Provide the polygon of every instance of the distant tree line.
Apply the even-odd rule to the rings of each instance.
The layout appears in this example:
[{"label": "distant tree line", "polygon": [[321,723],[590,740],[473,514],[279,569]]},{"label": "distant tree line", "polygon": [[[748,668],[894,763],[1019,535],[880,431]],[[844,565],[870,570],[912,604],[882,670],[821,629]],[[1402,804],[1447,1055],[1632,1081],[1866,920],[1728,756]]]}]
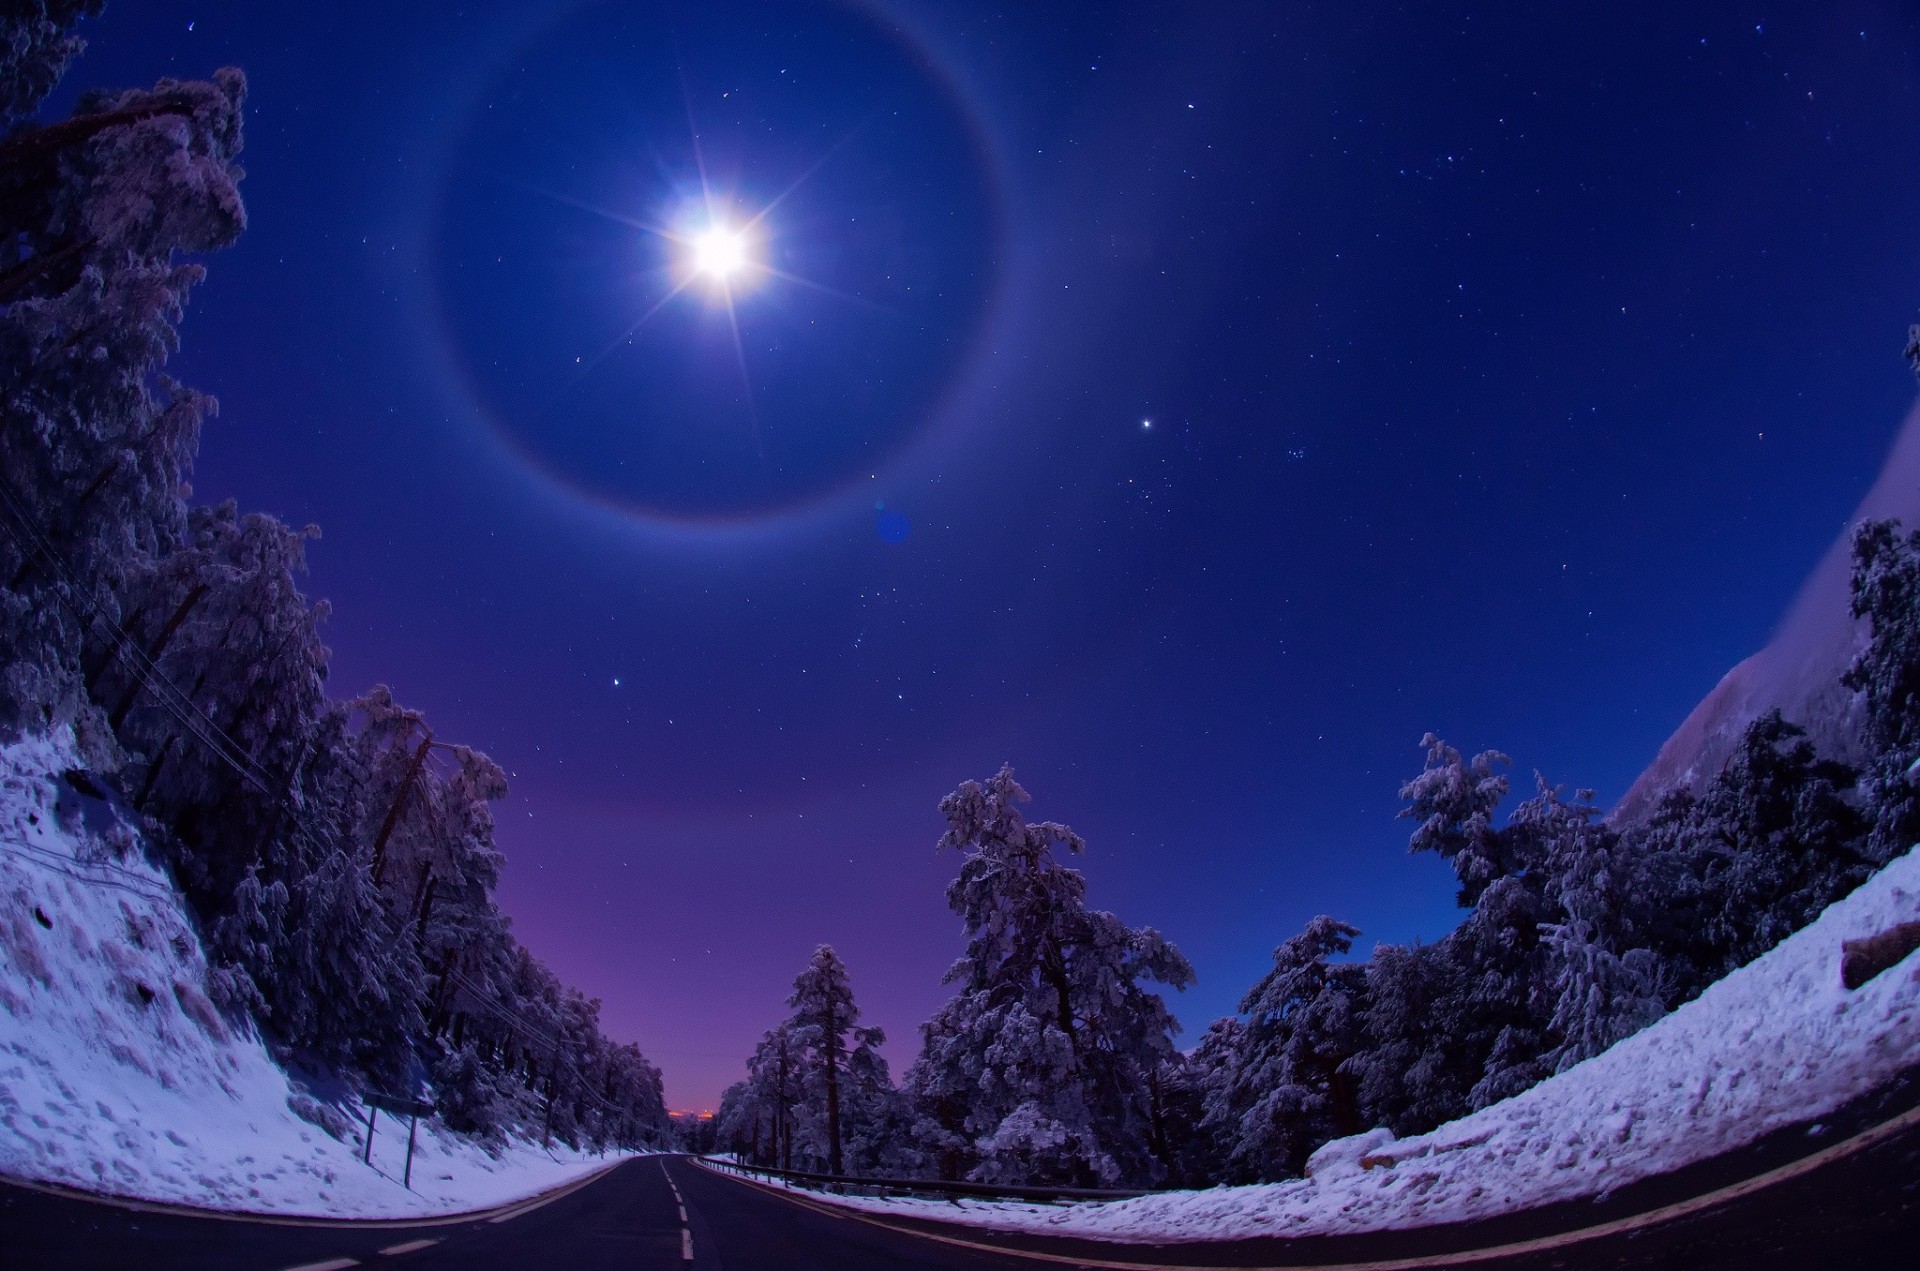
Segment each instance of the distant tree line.
[{"label": "distant tree line", "polygon": [[923,1027],[923,1050],[897,1087],[889,1084],[876,1030],[861,1030],[844,966],[824,945],[794,987],[795,1015],[765,1036],[743,1081],[725,1092],[716,1128],[721,1147],[763,1164],[812,1170],[1064,1185],[1201,1186],[1292,1177],[1321,1144],[1376,1126],[1413,1135],[1513,1095],[1615,1044],[1770,949],[1920,838],[1920,537],[1886,521],[1863,524],[1853,537],[1852,610],[1870,636],[1841,681],[1857,695],[1865,760],[1859,769],[1818,755],[1803,729],[1771,712],[1752,722],[1720,772],[1698,789],[1674,787],[1642,821],[1617,825],[1602,818],[1589,790],[1570,794],[1538,777],[1533,795],[1509,809],[1509,759],[1493,750],[1468,757],[1429,734],[1423,770],[1400,789],[1414,852],[1434,852],[1454,869],[1463,920],[1433,944],[1379,945],[1362,961],[1350,957],[1358,929],[1323,915],[1275,949],[1272,968],[1187,1052],[1174,1048],[1175,1024],[1151,983],[1182,989],[1193,977],[1186,960],[1158,934],[1085,907],[1083,877],[1056,857],[1084,846],[1064,825],[1025,823],[1018,809],[1027,797],[1007,768],[983,785],[969,781],[941,804],[961,871],[946,893],[968,943],[946,978],[958,991]]},{"label": "distant tree line", "polygon": [[70,119],[41,124],[35,114],[80,46],[74,23],[101,10],[101,0],[28,0],[0,12],[0,728],[11,733],[71,726],[87,762],[139,816],[197,913],[212,968],[211,994],[233,1015],[251,1017],[288,1060],[392,1093],[429,1085],[449,1126],[483,1136],[530,1129],[583,1145],[641,1145],[667,1134],[659,1073],[635,1047],[614,1044],[599,1030],[598,1003],[567,987],[514,939],[492,896],[500,867],[490,805],[507,791],[502,769],[481,753],[437,739],[420,713],[397,704],[384,686],[345,702],[326,695],[325,604],[309,601],[297,584],[315,528],[292,529],[269,515],[190,503],[189,472],[213,399],[164,374],[188,295],[205,270],[186,259],[232,244],[247,220],[237,185],[245,77],[229,68],[206,82],[160,81],[153,89],[85,95]]}]

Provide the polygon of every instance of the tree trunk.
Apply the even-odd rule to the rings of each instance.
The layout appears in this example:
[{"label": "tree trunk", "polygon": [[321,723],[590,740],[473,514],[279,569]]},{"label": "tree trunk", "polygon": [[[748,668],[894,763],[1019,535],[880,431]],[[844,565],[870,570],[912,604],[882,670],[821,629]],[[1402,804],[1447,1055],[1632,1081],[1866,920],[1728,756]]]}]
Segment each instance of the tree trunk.
[{"label": "tree trunk", "polygon": [[838,1022],[829,1003],[826,1015],[826,1033],[823,1049],[826,1066],[826,1092],[829,1145],[828,1150],[828,1173],[838,1175],[842,1173],[842,1157],[840,1115],[840,1096],[838,1076],[838,1053],[840,1049],[840,1035]]},{"label": "tree trunk", "polygon": [[29,163],[46,161],[65,148],[88,141],[105,129],[166,115],[191,116],[193,104],[183,95],[169,99],[165,98],[143,106],[74,116],[66,120],[12,137],[0,144],[0,168],[21,171]]},{"label": "tree trunk", "polygon": [[147,810],[148,802],[155,788],[159,774],[177,738],[177,734],[168,737],[150,765],[141,789],[133,805],[143,813]]},{"label": "tree trunk", "polygon": [[379,884],[383,868],[386,846],[433,741],[431,733],[427,733],[414,754],[398,791],[386,814],[373,846],[372,874],[375,885]]},{"label": "tree trunk", "polygon": [[415,935],[417,945],[423,944],[434,898],[437,877],[429,877],[419,910]]},{"label": "tree trunk", "polygon": [[[143,608],[129,617],[120,627],[117,634],[85,677],[85,687],[90,696],[100,687],[100,683],[117,658],[133,630],[146,616]],[[19,588],[17,579],[13,589]]]},{"label": "tree trunk", "polygon": [[1170,1182],[1178,1183],[1170,1156],[1166,1130],[1164,1102],[1159,1070],[1157,1066],[1148,1072],[1149,1116],[1149,1135],[1151,1148],[1168,1170]]},{"label": "tree trunk", "polygon": [[[163,654],[185,620],[208,592],[208,585],[203,583],[192,588],[156,638],[147,655],[148,662],[156,662]],[[132,683],[110,717],[110,727],[117,734],[136,701],[145,683],[145,677],[136,673]]]},{"label": "tree trunk", "polygon": [[1328,1089],[1335,1137],[1345,1137],[1358,1133],[1360,1128],[1356,1100],[1351,1078],[1340,1069],[1343,1059],[1330,1063],[1328,1074]]}]

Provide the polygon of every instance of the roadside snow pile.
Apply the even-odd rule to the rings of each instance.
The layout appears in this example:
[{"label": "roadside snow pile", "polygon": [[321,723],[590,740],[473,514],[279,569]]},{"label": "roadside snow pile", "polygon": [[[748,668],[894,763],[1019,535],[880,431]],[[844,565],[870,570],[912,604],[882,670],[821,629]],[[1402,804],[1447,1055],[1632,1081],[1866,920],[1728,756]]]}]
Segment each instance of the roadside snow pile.
[{"label": "roadside snow pile", "polygon": [[1773,1131],[1825,1115],[1920,1063],[1920,956],[1910,956],[1854,992],[1841,985],[1842,944],[1920,918],[1920,848],[1897,860],[1790,939],[1642,1032],[1522,1094],[1417,1137],[1396,1141],[1385,1129],[1328,1144],[1309,1163],[1309,1177],[1277,1184],[1170,1193],[1124,1201],[1055,1206],[825,1197],[862,1208],[1012,1229],[1124,1241],[1171,1241],[1338,1234],[1456,1222],[1594,1195],[1744,1146]]},{"label": "roadside snow pile", "polygon": [[422,1122],[409,1192],[401,1186],[406,1134],[403,1122],[378,1117],[370,1166],[360,1159],[367,1117],[356,1101],[333,1107],[293,1084],[254,1035],[233,1030],[204,995],[206,964],[181,902],[164,872],[145,860],[137,835],[81,772],[69,733],[0,744],[0,1175],[160,1201],[247,1211],[359,1217],[405,1217],[489,1207],[545,1191],[607,1163],[566,1150],[517,1142],[495,1159],[474,1143]]}]

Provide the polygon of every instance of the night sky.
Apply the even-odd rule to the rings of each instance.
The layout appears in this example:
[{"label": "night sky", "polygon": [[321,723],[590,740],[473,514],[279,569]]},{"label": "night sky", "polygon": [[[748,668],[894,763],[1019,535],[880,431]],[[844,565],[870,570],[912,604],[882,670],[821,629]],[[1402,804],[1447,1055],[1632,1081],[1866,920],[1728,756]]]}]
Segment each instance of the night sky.
[{"label": "night sky", "polygon": [[[1441,862],[1407,857],[1396,795],[1426,730],[1615,798],[1720,674],[1758,646],[1868,484],[1916,390],[1898,352],[1920,309],[1920,17],[1911,4],[835,3],[190,3],[114,1],[60,95],[242,65],[251,77],[244,189],[253,224],[196,294],[173,370],[223,403],[204,439],[195,492],[319,524],[310,591],[330,600],[335,695],[381,682],[508,768],[502,899],[520,937],[664,1067],[671,1105],[712,1106],[820,941],[835,944],[901,1069],[961,940],[941,893],[958,862],[935,855],[940,796],[1010,760],[1044,816],[1081,831],[1093,902],[1174,939],[1201,976],[1174,1004],[1192,1039],[1260,974],[1275,944],[1326,911],[1379,940],[1434,939],[1457,919]],[[688,274],[689,243],[713,222],[751,227],[747,265],[724,282]]]}]

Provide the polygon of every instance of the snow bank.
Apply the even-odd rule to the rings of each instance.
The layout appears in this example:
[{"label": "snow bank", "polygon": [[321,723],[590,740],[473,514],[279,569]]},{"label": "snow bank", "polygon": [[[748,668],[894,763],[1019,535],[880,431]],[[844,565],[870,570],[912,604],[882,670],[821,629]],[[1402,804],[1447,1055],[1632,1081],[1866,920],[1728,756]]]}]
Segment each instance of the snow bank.
[{"label": "snow bank", "polygon": [[1772,951],[1633,1037],[1513,1098],[1416,1137],[1396,1141],[1384,1129],[1329,1144],[1316,1154],[1305,1180],[1064,1206],[827,1197],[863,1209],[1117,1241],[1169,1241],[1339,1234],[1465,1221],[1558,1201],[1594,1196],[1747,1145],[1773,1131],[1825,1115],[1920,1063],[1920,956],[1912,956],[1852,993],[1841,986],[1841,943],[1920,918],[1920,849],[1915,849]]},{"label": "snow bank", "polygon": [[[409,1192],[401,1186],[406,1125],[382,1114],[376,1122],[371,1166],[361,1160],[366,1112],[355,1102],[331,1109],[294,1085],[253,1034],[233,1031],[206,999],[204,955],[166,874],[145,860],[136,835],[108,805],[60,776],[78,763],[69,734],[0,744],[0,1174],[146,1199],[246,1211],[357,1217],[406,1217],[490,1207],[547,1190],[607,1163],[600,1158],[518,1142],[497,1156],[431,1122],[421,1122]],[[329,1135],[320,1122],[331,1121],[345,1140]]]}]

